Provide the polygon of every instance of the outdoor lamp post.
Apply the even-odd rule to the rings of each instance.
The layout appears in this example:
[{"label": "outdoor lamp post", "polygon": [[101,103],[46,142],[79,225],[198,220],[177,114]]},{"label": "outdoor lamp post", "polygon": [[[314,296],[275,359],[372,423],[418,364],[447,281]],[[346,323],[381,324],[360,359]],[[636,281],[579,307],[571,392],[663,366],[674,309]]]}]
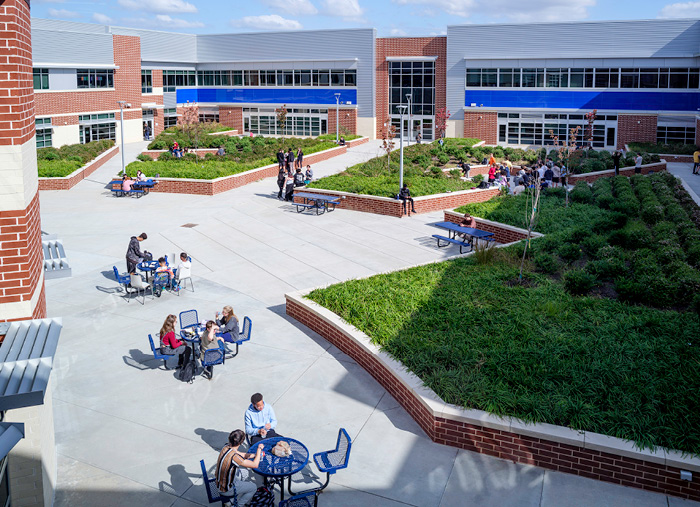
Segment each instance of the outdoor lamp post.
[{"label": "outdoor lamp post", "polygon": [[[399,183],[400,189],[403,188],[403,176],[404,172],[403,167],[403,136],[401,132],[400,139],[400,181]],[[404,113],[408,107],[405,105],[398,105],[397,108],[400,113],[400,117],[401,125],[403,126]]]},{"label": "outdoor lamp post", "polygon": [[341,93],[335,93],[336,103],[336,144],[340,143],[339,142],[339,108]]},{"label": "outdoor lamp post", "polygon": [[411,94],[407,92],[406,96],[408,103],[408,145],[410,146],[411,137],[412,129],[412,117],[411,98]]},{"label": "outdoor lamp post", "polygon": [[121,146],[122,176],[126,175],[125,171],[125,164],[124,143],[124,120],[123,111],[124,107],[129,108],[131,107],[131,104],[125,101],[118,101],[120,109]]}]

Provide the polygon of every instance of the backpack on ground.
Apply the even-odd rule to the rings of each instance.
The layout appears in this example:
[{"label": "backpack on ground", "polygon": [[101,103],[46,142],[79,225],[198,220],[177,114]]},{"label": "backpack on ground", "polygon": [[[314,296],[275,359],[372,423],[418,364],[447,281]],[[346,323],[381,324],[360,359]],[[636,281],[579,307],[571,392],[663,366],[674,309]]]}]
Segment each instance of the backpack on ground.
[{"label": "backpack on ground", "polygon": [[274,507],[274,495],[271,490],[264,486],[262,486],[257,489],[249,504],[250,507]]},{"label": "backpack on ground", "polygon": [[184,357],[182,366],[178,373],[178,379],[183,382],[192,383],[194,379],[196,368],[196,363],[194,358],[191,354],[191,350],[188,346],[183,353]]}]

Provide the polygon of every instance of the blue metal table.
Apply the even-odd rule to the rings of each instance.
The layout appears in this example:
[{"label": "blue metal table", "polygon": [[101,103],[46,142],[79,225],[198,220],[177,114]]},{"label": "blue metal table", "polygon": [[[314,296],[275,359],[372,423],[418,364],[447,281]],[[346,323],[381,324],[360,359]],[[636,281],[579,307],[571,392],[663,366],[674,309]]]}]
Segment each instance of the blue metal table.
[{"label": "blue metal table", "polygon": [[[288,490],[290,495],[294,495],[291,489],[291,479],[292,475],[299,472],[308,464],[309,456],[309,452],[306,446],[298,440],[284,437],[275,437],[261,440],[249,448],[249,452],[256,452],[258,444],[264,444],[263,450],[266,455],[260,459],[258,468],[252,470],[265,478],[266,483],[280,484],[281,496],[281,500],[284,500],[284,479],[288,479]],[[280,441],[284,441],[288,442],[291,448],[292,452],[291,456],[281,458],[274,455],[269,451]]]},{"label": "blue metal table", "polygon": [[493,241],[494,233],[489,232],[477,229],[476,228],[464,227],[451,222],[444,221],[432,224],[436,227],[448,230],[450,239],[456,239],[457,234],[463,235],[465,244],[468,243],[473,249],[474,245],[474,242],[480,240],[489,241]]},{"label": "blue metal table", "polygon": [[[302,203],[291,203],[297,206],[297,212],[300,213],[307,208],[316,208],[316,214],[320,214],[321,209],[323,213],[334,210],[336,205],[340,202],[338,196],[311,193],[305,192],[299,192],[294,194],[294,197],[298,197],[304,200],[304,206],[299,205]],[[332,209],[328,207],[331,205]]]},{"label": "blue metal table", "polygon": [[152,273],[159,267],[159,262],[155,261],[144,261],[137,264],[137,268],[141,271],[145,271],[147,280]]}]

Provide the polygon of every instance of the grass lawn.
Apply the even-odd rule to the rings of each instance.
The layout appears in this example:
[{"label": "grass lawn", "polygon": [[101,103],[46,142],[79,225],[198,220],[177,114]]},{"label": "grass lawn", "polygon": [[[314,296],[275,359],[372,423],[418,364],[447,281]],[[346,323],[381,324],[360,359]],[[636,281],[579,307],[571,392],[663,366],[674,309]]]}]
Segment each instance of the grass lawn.
[{"label": "grass lawn", "polygon": [[[360,329],[413,372],[447,402],[492,413],[601,433],[634,441],[641,447],[664,446],[700,455],[700,322],[697,314],[700,258],[700,210],[680,191],[672,175],[648,177],[618,178],[585,191],[579,186],[576,201],[567,211],[557,191],[543,199],[539,228],[549,236],[533,241],[531,259],[526,262],[525,283],[517,283],[522,244],[498,250],[490,263],[479,265],[475,258],[460,259],[344,283],[312,292],[308,297],[335,312]],[[472,206],[474,214],[492,219],[510,217],[509,224],[520,225],[525,198],[506,197]]]},{"label": "grass lawn", "polygon": [[114,146],[114,141],[108,140],[104,140],[83,144],[65,145],[59,148],[50,147],[37,149],[38,177],[64,177],[69,175],[76,170],[82,167],[101,154]]},{"label": "grass lawn", "polygon": [[163,153],[156,162],[144,155],[139,155],[139,161],[133,162],[127,166],[127,174],[134,176],[137,170],[141,170],[146,176],[154,176],[158,173],[161,177],[178,178],[212,179],[235,174],[271,164],[276,163],[276,154],[281,147],[285,152],[292,147],[296,153],[296,148],[301,148],[305,156],[321,151],[336,147],[334,142],[312,139],[247,137],[239,138],[235,137],[229,138],[219,138],[215,146],[224,145],[226,156],[218,156],[209,154],[203,159],[194,154],[186,154],[180,159],[173,157],[169,152]]}]

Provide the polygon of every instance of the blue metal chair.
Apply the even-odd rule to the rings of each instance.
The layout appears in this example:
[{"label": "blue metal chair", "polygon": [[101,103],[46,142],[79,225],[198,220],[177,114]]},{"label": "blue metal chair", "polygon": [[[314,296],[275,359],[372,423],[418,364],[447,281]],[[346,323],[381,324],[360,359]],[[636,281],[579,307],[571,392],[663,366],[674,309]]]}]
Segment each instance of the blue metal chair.
[{"label": "blue metal chair", "polygon": [[204,369],[209,368],[210,376],[210,380],[213,376],[213,365],[224,364],[225,358],[225,354],[226,350],[223,343],[219,342],[218,348],[205,350],[201,363],[201,365]]},{"label": "blue metal chair", "polygon": [[234,496],[229,498],[221,495],[216,484],[216,478],[209,478],[207,470],[203,460],[200,460],[200,463],[202,471],[202,475],[209,503],[219,502],[223,505],[225,502],[230,501],[234,507],[238,507],[237,493],[234,484],[233,488]]},{"label": "blue metal chair", "polygon": [[162,359],[164,364],[165,369],[168,370],[167,364],[167,360],[174,356],[170,355],[163,354],[160,352],[160,348],[156,348],[151,334],[148,335],[151,349],[153,353],[155,359]]},{"label": "blue metal chair", "polygon": [[337,441],[336,448],[332,450],[314,454],[313,459],[320,472],[325,472],[327,476],[326,482],[321,486],[320,490],[326,489],[330,481],[330,475],[341,469],[347,468],[352,444],[350,437],[344,428],[340,428]]},{"label": "blue metal chair", "polygon": [[187,310],[189,311],[184,311],[179,314],[180,328],[182,330],[187,329],[191,327],[195,327],[199,325],[198,315],[196,310]]},{"label": "blue metal chair", "polygon": [[128,273],[124,275],[120,275],[118,270],[116,266],[113,266],[116,281],[122,286],[123,284],[124,292],[128,294],[128,289],[127,289],[130,282],[130,277]]},{"label": "blue metal chair", "polygon": [[[299,494],[293,496],[288,499],[284,500],[279,503],[278,507],[316,507],[318,503],[318,490],[312,490],[307,492]],[[309,499],[313,496],[313,500]]]},{"label": "blue metal chair", "polygon": [[239,335],[237,340],[235,340],[231,333],[227,333],[217,334],[217,336],[223,337],[226,342],[236,344],[235,352],[229,354],[229,358],[236,357],[239,351],[239,346],[244,342],[249,341],[251,337],[252,327],[252,323],[251,319],[246,315],[243,320],[243,330]]},{"label": "blue metal chair", "polygon": [[155,296],[160,297],[162,291],[170,286],[170,280],[168,272],[161,272],[159,273],[155,273],[152,284],[152,291]]}]

